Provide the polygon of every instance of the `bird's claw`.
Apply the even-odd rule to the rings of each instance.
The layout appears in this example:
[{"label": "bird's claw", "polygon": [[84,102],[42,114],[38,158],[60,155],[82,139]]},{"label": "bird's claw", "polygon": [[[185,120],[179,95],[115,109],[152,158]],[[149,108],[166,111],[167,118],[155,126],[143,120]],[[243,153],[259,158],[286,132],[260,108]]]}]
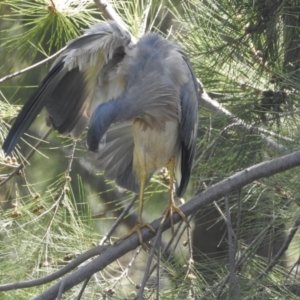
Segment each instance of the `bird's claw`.
[{"label": "bird's claw", "polygon": [[157,231],[148,223],[143,223],[143,222],[135,225],[128,233],[117,240],[117,242],[118,242],[125,239],[126,238],[136,232],[138,236],[140,244],[144,247],[142,248],[147,248],[144,242],[143,243],[141,228],[146,227],[152,231],[154,233]]},{"label": "bird's claw", "polygon": [[174,227],[173,214],[176,213],[179,215],[189,228],[190,228],[190,225],[186,217],[180,209],[175,204],[171,202],[172,203],[169,203],[163,215],[162,221],[161,221],[160,225],[162,226],[167,218],[169,216],[170,216],[170,220],[172,233],[174,233]]}]

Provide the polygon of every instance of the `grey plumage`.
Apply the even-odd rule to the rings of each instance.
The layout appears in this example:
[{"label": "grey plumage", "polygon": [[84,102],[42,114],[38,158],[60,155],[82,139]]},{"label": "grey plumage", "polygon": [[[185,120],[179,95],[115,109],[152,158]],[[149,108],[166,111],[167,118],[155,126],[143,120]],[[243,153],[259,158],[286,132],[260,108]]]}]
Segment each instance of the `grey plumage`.
[{"label": "grey plumage", "polygon": [[[119,185],[137,192],[138,188],[138,176],[135,174],[140,167],[137,161],[135,167],[133,154],[136,153],[135,157],[139,156],[137,152],[144,152],[148,158],[146,164],[147,173],[146,177],[148,182],[154,173],[167,164],[171,157],[175,155],[175,173],[177,181],[176,194],[182,197],[189,180],[195,152],[198,114],[198,100],[197,81],[186,56],[179,47],[156,34],[148,34],[139,40],[135,47],[127,50],[122,64],[119,68],[119,72],[123,74],[126,84],[124,91],[121,95],[99,106],[93,113],[88,134],[88,145],[91,151],[96,151],[102,137],[113,123],[131,121],[132,126],[127,127],[128,132],[122,143],[129,147],[121,147],[120,138],[109,143],[109,149],[118,148],[113,152],[109,153],[105,148],[100,150],[98,159],[99,169],[104,169],[110,179],[115,179]],[[111,172],[116,170],[121,158],[123,167],[119,172]],[[159,148],[160,155],[155,154],[155,147],[160,144],[163,146]],[[144,140],[139,151],[137,146],[141,144],[140,139]],[[166,140],[167,137],[174,137],[170,141]],[[145,150],[147,142],[149,150]],[[151,162],[151,155],[155,163]]]},{"label": "grey plumage", "polygon": [[[78,138],[88,123],[91,109],[93,109],[100,103],[110,100],[112,92],[119,94],[114,86],[116,79],[103,71],[108,66],[112,72],[125,54],[125,49],[131,41],[129,33],[123,30],[114,22],[96,24],[85,31],[83,36],[71,41],[66,45],[66,49],[54,63],[50,71],[34,93],[30,97],[22,109],[11,129],[3,145],[3,150],[7,155],[11,153],[20,138],[32,123],[44,106],[48,114],[47,123],[63,135],[71,134],[74,138]],[[111,93],[105,93],[106,90],[111,90]]]},{"label": "grey plumage", "polygon": [[182,196],[187,186],[190,176],[195,152],[198,117],[198,85],[187,56],[178,46],[157,34],[148,34],[141,38],[136,44],[132,43],[129,33],[120,28],[115,22],[97,24],[86,30],[83,36],[68,43],[63,53],[54,63],[49,73],[26,103],[14,123],[3,145],[4,152],[8,155],[14,148],[23,134],[44,106],[48,114],[46,123],[62,134],[78,138],[90,120],[87,141],[88,148],[93,151],[99,151],[96,155],[95,167],[103,170],[108,178],[115,180],[118,185],[138,193],[143,177],[147,183],[155,172],[167,165],[173,157],[175,161],[175,173],[177,184],[176,194]]}]

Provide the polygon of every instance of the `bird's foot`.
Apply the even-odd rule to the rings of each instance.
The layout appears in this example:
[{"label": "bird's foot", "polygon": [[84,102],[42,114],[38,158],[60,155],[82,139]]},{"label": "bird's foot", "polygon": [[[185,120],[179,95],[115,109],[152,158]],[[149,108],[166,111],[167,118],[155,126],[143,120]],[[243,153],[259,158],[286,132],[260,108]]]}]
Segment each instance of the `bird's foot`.
[{"label": "bird's foot", "polygon": [[154,228],[148,223],[141,222],[141,223],[136,224],[130,231],[130,232],[118,239],[117,242],[123,240],[129,236],[134,233],[137,233],[139,240],[140,244],[145,248],[147,248],[144,242],[143,243],[141,228],[146,227],[152,231],[154,233],[156,232]]},{"label": "bird's foot", "polygon": [[165,221],[169,215],[170,216],[171,228],[173,234],[174,232],[174,227],[173,214],[176,213],[181,217],[188,227],[190,227],[190,225],[186,217],[180,209],[180,208],[177,207],[173,201],[170,201],[163,215],[162,221],[161,221],[160,225],[162,226]]}]

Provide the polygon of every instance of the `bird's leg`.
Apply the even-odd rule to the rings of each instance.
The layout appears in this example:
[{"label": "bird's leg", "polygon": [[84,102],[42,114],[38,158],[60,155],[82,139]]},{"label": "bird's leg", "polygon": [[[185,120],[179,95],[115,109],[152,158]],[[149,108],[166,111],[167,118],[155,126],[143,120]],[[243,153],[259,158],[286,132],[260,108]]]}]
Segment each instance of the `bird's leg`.
[{"label": "bird's leg", "polygon": [[173,214],[176,213],[180,216],[187,225],[190,228],[189,223],[186,217],[182,212],[176,205],[174,199],[174,187],[173,189],[174,183],[174,177],[175,159],[176,158],[172,157],[169,162],[167,166],[170,178],[169,189],[169,198],[168,205],[163,215],[162,222],[161,220],[161,225],[163,224],[168,216],[170,216],[171,228],[173,233],[174,233],[174,229]]},{"label": "bird's leg", "polygon": [[142,219],[143,202],[145,185],[146,185],[146,175],[141,174],[140,179],[140,186],[139,201],[138,218],[138,222],[130,231],[130,232],[121,238],[119,239],[122,240],[131,235],[131,234],[136,232],[138,235],[140,244],[145,246],[142,237],[141,228],[144,227],[148,227],[151,231],[155,233],[155,229],[148,223],[144,223]]},{"label": "bird's leg", "polygon": [[149,229],[155,233],[155,231],[153,227],[148,223],[144,223],[142,219],[143,203],[144,197],[144,193],[146,182],[146,174],[141,174],[140,179],[140,184],[139,203],[138,218],[138,222],[135,226],[131,231],[131,232],[135,232],[136,231],[138,235],[140,243],[143,244],[142,236],[140,228],[144,227],[148,227]]},{"label": "bird's leg", "polygon": [[139,201],[138,218],[138,223],[143,223],[142,220],[143,201],[144,196],[144,192],[146,181],[146,175],[142,174],[140,180],[140,186]]}]

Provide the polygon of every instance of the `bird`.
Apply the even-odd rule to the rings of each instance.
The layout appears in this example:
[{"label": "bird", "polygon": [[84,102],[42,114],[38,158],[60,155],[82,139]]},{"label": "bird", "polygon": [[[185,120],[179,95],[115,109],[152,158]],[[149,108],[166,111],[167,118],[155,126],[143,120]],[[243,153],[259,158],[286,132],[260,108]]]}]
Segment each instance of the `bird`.
[{"label": "bird", "polygon": [[68,42],[62,53],[53,64],[49,72],[22,108],[10,130],[2,146],[4,152],[7,156],[12,152],[23,135],[44,107],[47,113],[46,124],[66,137],[69,133],[74,140],[79,138],[88,125],[86,140],[88,151],[95,153],[95,168],[103,170],[106,178],[115,181],[117,185],[139,194],[139,207],[137,224],[129,233],[137,232],[142,244],[141,228],[146,227],[155,232],[149,223],[143,222],[142,214],[145,189],[153,175],[164,167],[168,169],[170,179],[168,204],[163,219],[176,212],[186,221],[185,216],[176,205],[174,199],[174,183],[176,197],[182,197],[185,192],[191,175],[195,154],[197,138],[199,96],[197,79],[187,56],[180,46],[156,33],[147,33],[135,43],[128,31],[119,26],[115,21],[97,23],[85,30],[82,36]]}]

